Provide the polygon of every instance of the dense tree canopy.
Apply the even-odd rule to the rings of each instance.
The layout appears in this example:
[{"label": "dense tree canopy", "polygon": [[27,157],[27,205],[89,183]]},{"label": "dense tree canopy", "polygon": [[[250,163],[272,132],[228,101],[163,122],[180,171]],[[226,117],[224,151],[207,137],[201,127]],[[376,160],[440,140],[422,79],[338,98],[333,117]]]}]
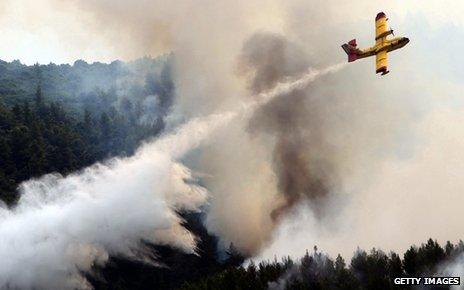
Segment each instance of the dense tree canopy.
[{"label": "dense tree canopy", "polygon": [[[55,172],[66,174],[110,157],[131,154],[142,141],[158,134],[164,127],[164,119],[172,103],[174,90],[170,74],[170,62],[165,60],[144,59],[127,65],[117,62],[108,65],[77,62],[74,66],[36,65],[32,67],[22,65],[17,62],[9,63],[0,62],[1,79],[0,84],[0,199],[11,205],[18,197],[17,186],[22,181],[48,173]],[[118,86],[119,82],[125,82],[133,91],[123,91]],[[95,87],[83,89],[82,87],[92,80]]]},{"label": "dense tree canopy", "polygon": [[[392,252],[386,255],[382,250],[372,249],[369,254],[362,250],[358,249],[348,266],[340,255],[334,260],[315,249],[311,254],[307,252],[297,263],[289,258],[285,258],[281,261],[263,262],[257,265],[252,262],[242,267],[230,267],[223,271],[194,283],[186,283],[180,288],[184,290],[235,289],[322,289],[370,289],[374,290],[391,289],[413,289],[408,285],[394,285],[394,277],[431,276],[437,272],[442,263],[452,261],[464,253],[464,244],[461,240],[456,246],[448,241],[444,249],[436,241],[430,239],[419,247],[413,246],[405,253],[402,260],[398,254]],[[436,289],[450,289],[445,286]]]}]

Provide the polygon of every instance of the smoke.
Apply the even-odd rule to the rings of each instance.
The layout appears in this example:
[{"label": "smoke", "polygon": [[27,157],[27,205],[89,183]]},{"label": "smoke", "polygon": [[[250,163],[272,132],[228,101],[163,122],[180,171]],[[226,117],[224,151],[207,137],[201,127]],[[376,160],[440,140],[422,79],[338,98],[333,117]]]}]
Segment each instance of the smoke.
[{"label": "smoke", "polygon": [[[449,261],[447,261],[440,267],[435,275],[439,277],[463,277],[464,275],[464,256],[460,254],[460,256],[454,258]],[[451,289],[456,289],[454,290],[462,289],[462,285],[454,285],[456,286],[451,286],[450,290]]]},{"label": "smoke", "polygon": [[[293,6],[283,1],[257,1],[240,3],[205,0],[194,3],[190,1],[139,1],[129,6],[126,1],[76,1],[60,2],[59,8],[65,11],[76,9],[92,21],[87,22],[89,29],[97,32],[127,59],[135,55],[157,53],[167,48],[174,53],[173,73],[177,96],[175,106],[169,120],[174,123],[180,119],[207,115],[212,112],[235,111],[248,101],[250,95],[262,95],[279,83],[295,80],[312,68],[338,62],[345,55],[332,52],[325,55],[326,63],[310,53],[317,50],[317,45],[308,50],[308,43],[317,43],[312,40],[298,38],[287,20],[293,16]],[[339,97],[336,77],[326,81],[314,83],[315,90],[325,87],[333,87],[333,92],[312,92],[304,85],[283,93],[252,115],[252,119],[238,118],[225,130],[221,130],[211,143],[195,152],[196,156],[189,159],[189,167],[205,173],[204,184],[211,193],[206,224],[210,232],[219,236],[224,244],[232,242],[244,253],[257,253],[268,243],[279,216],[287,212],[300,200],[309,199],[313,201],[313,210],[318,210],[341,182],[337,179],[352,167],[351,160],[361,160],[357,148],[367,144],[365,136],[371,133],[367,130],[349,137],[346,146],[341,146],[339,142],[347,123],[339,119],[353,117],[355,125],[348,129],[355,133],[363,121],[358,115],[369,110],[372,103],[364,104],[358,100],[357,107],[344,104],[350,96]],[[379,138],[373,134],[372,141],[380,143],[391,137],[392,133]],[[319,31],[322,25],[318,24],[313,28]],[[390,126],[389,120],[380,126]],[[394,118],[401,119],[401,113]]]},{"label": "smoke", "polygon": [[239,58],[239,72],[248,76],[249,80],[249,89],[256,94],[273,88],[276,84],[284,79],[296,76],[303,73],[309,66],[308,61],[302,51],[298,50],[294,44],[288,42],[282,35],[269,33],[256,33],[246,40],[243,46],[241,54]]},{"label": "smoke", "polygon": [[289,255],[295,257],[303,256],[305,248],[315,245],[334,256],[340,253],[345,257],[351,257],[357,247],[368,249],[373,247],[385,249],[392,249],[397,252],[404,252],[412,245],[432,237],[443,243],[462,239],[463,225],[460,217],[454,213],[461,211],[459,205],[463,200],[461,192],[464,185],[458,172],[462,172],[462,153],[464,132],[457,126],[448,126],[448,124],[459,124],[462,119],[462,110],[457,111],[446,109],[432,113],[415,127],[416,137],[420,142],[416,146],[414,155],[386,161],[377,169],[376,174],[365,174],[373,179],[367,182],[365,178],[345,180],[346,188],[352,187],[351,194],[346,196],[342,207],[337,208],[338,212],[331,220],[320,223],[311,211],[311,206],[300,204],[293,212],[284,218],[273,234],[271,245],[262,252],[257,260],[271,259],[275,256]]},{"label": "smoke", "polygon": [[314,247],[314,251],[310,255],[307,250],[305,255],[295,264],[288,262],[292,260],[283,260],[284,264],[287,268],[284,274],[276,280],[278,281],[268,283],[268,290],[282,290],[295,288],[301,285],[307,285],[314,287],[315,281],[325,280],[326,281],[334,281],[334,262],[325,254],[317,251],[317,247]]},{"label": "smoke", "polygon": [[207,194],[205,189],[197,185],[191,171],[183,165],[175,161],[188,151],[197,146],[213,131],[231,117],[227,114],[200,119],[194,119],[176,131],[144,146],[131,158],[113,159],[103,164],[97,164],[82,171],[65,177],[57,174],[47,175],[39,179],[27,181],[20,186],[21,198],[14,209],[0,208],[0,258],[2,262],[0,269],[0,288],[38,289],[82,289],[91,287],[81,274],[89,271],[93,265],[106,263],[109,255],[121,255],[148,262],[153,261],[153,257],[143,251],[142,241],[171,246],[190,253],[195,252],[195,237],[182,227],[182,221],[175,212],[180,210],[197,211],[206,201]]},{"label": "smoke", "polygon": [[[197,185],[190,169],[175,161],[200,145],[212,132],[224,127],[238,116],[250,114],[272,101],[283,92],[289,92],[306,85],[320,76],[337,71],[344,66],[339,65],[320,71],[313,70],[292,82],[278,83],[273,90],[260,95],[258,100],[248,101],[239,111],[212,115],[202,118],[194,118],[174,132],[143,146],[133,157],[109,160],[104,164],[97,164],[82,171],[65,177],[58,174],[51,174],[38,179],[25,182],[20,187],[21,197],[15,209],[1,208],[0,213],[0,257],[7,262],[0,269],[0,286],[17,288],[91,288],[81,273],[90,271],[93,265],[105,263],[110,255],[121,255],[147,262],[153,262],[154,257],[144,250],[143,241],[155,244],[169,245],[191,253],[195,252],[195,238],[181,225],[182,221],[175,212],[180,210],[197,211],[206,203],[206,189]],[[19,272],[29,274],[20,276]],[[25,250],[15,251],[16,248]]]},{"label": "smoke", "polygon": [[[322,159],[320,152],[311,152],[312,148],[319,148],[321,143],[325,142],[324,134],[318,128],[322,122],[316,118],[310,119],[314,115],[306,101],[309,97],[304,93],[309,83],[319,75],[337,71],[345,66],[345,63],[334,65],[320,71],[312,70],[294,81],[282,86],[282,81],[294,78],[306,70],[308,65],[302,52],[280,35],[273,34],[257,33],[245,42],[240,59],[242,72],[249,77],[250,91],[258,95],[268,95],[267,103],[261,105],[253,114],[248,126],[249,132],[254,136],[264,133],[275,136],[275,145],[273,151],[273,160],[274,172],[278,179],[277,184],[279,192],[284,198],[284,202],[271,211],[271,218],[275,221],[303,199],[311,200],[317,213],[322,214],[324,202],[330,192],[330,178],[335,178],[335,172],[331,172]],[[318,156],[312,159],[311,153]],[[271,89],[271,93],[265,93]]]},{"label": "smoke", "polygon": [[[335,172],[331,172],[326,164],[321,152],[316,152],[326,140],[324,133],[320,129],[321,119],[311,109],[311,104],[307,103],[306,86],[294,90],[282,91],[276,98],[256,111],[249,124],[250,133],[255,136],[262,132],[275,137],[275,143],[273,151],[273,165],[277,180],[278,191],[284,198],[283,203],[273,210],[271,214],[272,219],[276,220],[301,200],[307,198],[313,202],[315,210],[322,211],[322,205],[330,190],[330,178],[335,178]],[[245,44],[241,56],[242,68],[250,77],[250,91],[259,93],[273,87],[277,83],[301,73],[308,67],[308,62],[303,53],[283,37],[278,35],[261,33],[252,36]]]},{"label": "smoke", "polygon": [[[461,84],[452,82],[430,65],[430,57],[436,57],[436,51],[423,49],[431,43],[443,43],[444,38],[429,38],[436,32],[433,24],[451,18],[453,22],[462,23],[462,5],[442,5],[440,1],[390,4],[365,1],[344,4],[339,1],[211,1],[154,1],[142,0],[131,2],[121,0],[71,1],[55,1],[58,12],[80,16],[81,22],[87,34],[65,32],[77,40],[68,41],[70,36],[59,38],[62,43],[74,43],[82,51],[108,51],[107,55],[128,58],[170,50],[175,56],[173,72],[177,94],[172,120],[208,115],[212,112],[235,111],[253,95],[257,101],[279,83],[298,79],[308,68],[323,67],[345,56],[338,46],[354,35],[363,46],[373,41],[372,32],[373,18],[380,8],[389,14],[398,34],[414,37],[414,41],[399,53],[392,53],[390,61],[395,73],[381,78],[376,77],[372,60],[363,60],[351,65],[341,74],[336,74],[285,90],[251,114],[251,118],[236,118],[188,160],[189,168],[205,173],[204,184],[210,193],[206,224],[210,232],[219,236],[224,244],[234,243],[241,251],[265,258],[289,254],[301,255],[308,244],[317,244],[328,252],[348,254],[358,246],[366,248],[374,246],[401,251],[404,247],[432,236],[441,239],[455,239],[463,229],[456,215],[461,184],[457,177],[462,170],[461,164],[462,143],[449,140],[449,136],[464,136],[458,129],[448,130],[461,122],[447,111],[441,119],[428,118],[448,106],[460,111]],[[454,50],[443,56],[453,55]]]}]

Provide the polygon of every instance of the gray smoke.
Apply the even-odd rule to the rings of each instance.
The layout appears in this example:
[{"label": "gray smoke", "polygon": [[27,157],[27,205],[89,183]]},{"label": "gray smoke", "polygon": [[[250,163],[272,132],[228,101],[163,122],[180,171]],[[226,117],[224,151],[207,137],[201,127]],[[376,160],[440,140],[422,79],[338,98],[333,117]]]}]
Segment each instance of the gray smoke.
[{"label": "gray smoke", "polygon": [[[373,59],[365,59],[350,65],[343,73],[317,80],[311,86],[282,94],[296,96],[273,100],[268,109],[262,109],[251,119],[237,118],[209,144],[195,153],[196,161],[189,164],[206,175],[204,184],[211,191],[207,221],[209,231],[219,236],[225,245],[233,242],[243,252],[262,253],[263,257],[292,254],[300,256],[308,243],[317,244],[334,255],[341,251],[349,256],[356,245],[365,248],[377,247],[402,251],[407,246],[432,236],[442,240],[459,238],[463,231],[462,222],[457,214],[462,200],[462,136],[462,108],[461,83],[451,81],[458,70],[452,49],[445,45],[441,54],[425,49],[431,43],[442,43],[450,28],[439,23],[462,24],[462,5],[443,5],[442,1],[412,2],[358,1],[354,10],[351,2],[312,0],[239,1],[83,0],[5,0],[0,6],[7,15],[0,20],[5,27],[21,27],[28,35],[43,36],[55,31],[56,38],[39,37],[49,43],[61,44],[30,49],[30,42],[20,43],[16,31],[2,31],[4,52],[17,44],[34,63],[37,56],[67,45],[59,59],[69,61],[80,55],[85,59],[127,59],[173,51],[176,58],[173,70],[177,94],[175,111],[181,118],[233,110],[251,95],[268,90],[279,80],[296,78],[307,67],[324,67],[346,57],[338,45],[356,36],[362,47],[372,44],[373,19],[381,6],[395,24],[397,33],[415,38],[403,51],[391,53],[390,63],[394,73],[381,78],[375,75]],[[292,152],[292,158],[316,180],[308,185],[321,183],[322,200],[333,205],[331,196],[344,196],[345,202],[339,219],[324,224],[311,213],[320,205],[319,198],[304,195],[312,187],[301,183],[294,189],[286,189],[284,175],[291,166],[281,161],[285,154],[277,152]],[[296,192],[296,200],[309,200],[311,207],[301,206],[302,201],[290,207],[300,210],[281,215],[281,225],[276,228],[270,212],[290,203],[283,191]],[[293,119],[289,140],[282,138],[284,124],[266,111]],[[243,45],[256,31],[275,32],[274,36],[264,33]],[[430,58],[444,65],[431,67]],[[294,117],[286,109],[298,111]],[[325,213],[333,207],[321,206]],[[237,56],[242,60],[237,70]],[[302,106],[286,104],[285,100]],[[298,180],[293,173],[287,175]]]},{"label": "gray smoke", "polygon": [[[322,147],[326,139],[324,131],[320,129],[322,115],[318,111],[317,105],[312,102],[306,85],[294,90],[283,92],[268,103],[256,110],[249,123],[248,128],[252,136],[264,134],[272,136],[275,140],[273,151],[273,168],[278,180],[277,184],[280,194],[284,197],[284,201],[271,212],[272,219],[276,220],[300,201],[306,199],[311,200],[318,215],[323,213],[322,207],[330,191],[330,185],[336,172],[325,163],[324,156],[316,150]],[[248,77],[250,91],[254,94],[266,92],[277,84],[301,74],[308,69],[309,62],[304,54],[292,43],[288,41],[281,35],[265,33],[257,33],[245,42],[240,59],[240,69]]]},{"label": "gray smoke", "polygon": [[286,40],[282,35],[273,33],[261,33],[254,34],[245,41],[239,59],[239,72],[247,76],[249,80],[249,89],[254,95],[273,88],[278,83],[291,77],[295,77],[300,75],[308,69],[309,64],[304,53],[296,47],[296,45]]},{"label": "gray smoke", "polygon": [[293,264],[292,260],[283,259],[283,263],[288,267],[284,274],[279,277],[276,281],[268,283],[268,290],[279,290],[292,289],[292,284],[294,288],[296,283],[302,285],[314,285],[314,282],[323,280],[328,281],[333,278],[334,262],[324,253],[318,251],[315,245],[314,250],[311,254],[307,250],[305,255],[296,263]]},{"label": "gray smoke", "polygon": [[[402,52],[393,52],[389,61],[395,73],[382,78],[375,76],[373,59],[362,60],[349,66],[343,73],[320,79],[294,95],[305,95],[304,106],[295,118],[297,131],[287,143],[277,146],[281,123],[260,121],[257,114],[252,126],[248,120],[236,119],[207,146],[196,152],[196,161],[192,166],[209,176],[203,181],[211,193],[207,224],[209,231],[220,236],[225,245],[233,242],[242,251],[252,253],[264,251],[263,256],[272,257],[277,254],[302,254],[308,243],[317,244],[334,255],[341,251],[347,255],[358,245],[364,248],[379,247],[401,251],[405,247],[432,236],[441,239],[457,239],[464,229],[458,216],[462,184],[462,136],[459,124],[462,120],[462,110],[456,107],[462,100],[460,84],[451,82],[447,76],[456,74],[456,62],[451,59],[454,50],[437,57],[436,51],[424,50],[430,43],[432,34],[441,35],[432,42],[441,44],[448,29],[435,31],[438,22],[462,23],[462,5],[444,5],[439,1],[416,1],[412,2],[358,1],[354,10],[353,3],[330,0],[223,1],[203,0],[194,1],[126,0],[64,1],[56,0],[64,12],[79,13],[86,21],[85,30],[96,42],[79,41],[78,50],[96,51],[112,47],[111,54],[126,58],[172,50],[176,56],[174,75],[177,95],[175,110],[182,116],[201,116],[217,111],[232,110],[251,94],[269,89],[277,79],[297,77],[291,67],[324,67],[346,57],[338,45],[356,36],[361,47],[373,42],[372,28],[375,15],[381,6],[390,17],[398,33],[415,38]],[[290,152],[304,152],[303,162],[316,180],[320,179],[331,194],[347,197],[339,219],[332,222],[337,226],[329,227],[311,218],[316,202],[294,215],[291,211],[281,217],[287,226],[276,229],[269,213],[288,203],[281,192],[284,184],[278,169],[284,167],[276,156],[276,148],[289,148],[288,143],[299,149]],[[262,37],[263,49],[242,49],[243,44],[255,31],[276,32],[290,41],[276,41],[267,36]],[[255,75],[258,65],[252,63],[239,65],[239,74],[234,74],[239,51],[256,53],[247,58],[271,68],[261,78]],[[449,74],[437,74],[437,66],[430,66],[430,60],[444,57],[452,66],[439,66]],[[279,60],[266,45],[272,46],[283,57]],[[296,108],[283,102],[281,111]],[[265,65],[264,55],[269,55],[269,65]],[[325,202],[334,200],[324,197]],[[430,26],[426,34],[423,29]]]}]

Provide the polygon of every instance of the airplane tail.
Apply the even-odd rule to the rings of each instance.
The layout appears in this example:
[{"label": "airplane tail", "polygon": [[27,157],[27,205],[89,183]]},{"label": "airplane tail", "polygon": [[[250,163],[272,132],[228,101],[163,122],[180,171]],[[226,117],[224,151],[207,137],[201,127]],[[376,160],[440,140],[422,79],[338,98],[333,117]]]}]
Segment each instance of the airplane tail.
[{"label": "airplane tail", "polygon": [[356,60],[357,60],[358,57],[356,39],[354,39],[345,44],[343,44],[342,47],[348,56],[348,62],[352,62]]}]

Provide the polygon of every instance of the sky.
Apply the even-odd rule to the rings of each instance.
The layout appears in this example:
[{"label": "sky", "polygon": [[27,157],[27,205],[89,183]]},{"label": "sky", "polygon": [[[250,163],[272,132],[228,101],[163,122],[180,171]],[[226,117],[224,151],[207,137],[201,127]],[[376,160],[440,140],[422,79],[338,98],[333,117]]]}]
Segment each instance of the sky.
[{"label": "sky", "polygon": [[[72,63],[77,59],[83,59],[89,61],[109,62],[115,59],[128,59],[140,57],[147,55],[156,55],[170,50],[169,46],[165,44],[156,45],[152,47],[140,46],[135,51],[130,49],[129,43],[136,41],[137,33],[133,31],[128,31],[117,25],[118,19],[106,19],[109,30],[105,29],[98,23],[103,20],[96,19],[96,15],[90,10],[81,9],[82,3],[103,3],[108,1],[93,1],[32,0],[3,0],[0,4],[0,58],[7,61],[18,60],[26,64],[41,63]],[[443,1],[432,0],[424,1],[355,1],[351,2],[329,1],[319,9],[311,9],[309,17],[321,22],[328,21],[342,25],[359,22],[367,26],[364,32],[357,32],[366,36],[372,32],[372,19],[378,11],[383,10],[393,19],[394,27],[401,31],[406,26],[418,31],[421,27],[416,27],[405,18],[413,15],[423,17],[428,28],[432,34],[438,29],[447,27],[449,31],[442,31],[442,40],[460,39],[454,34],[462,30],[464,23],[462,16],[464,12],[464,4],[460,1],[447,0]],[[166,37],[160,34],[159,39],[152,39],[153,43],[164,42]],[[150,1],[138,0],[130,2],[141,6]],[[327,37],[334,37],[338,42],[342,41],[339,35],[327,35]],[[272,6],[276,1],[270,1],[259,5]],[[289,1],[294,3],[296,8],[301,1]],[[189,3],[189,1],[172,1],[182,3]],[[325,15],[329,15],[329,19],[324,19]],[[159,1],[161,7],[164,1]],[[175,10],[172,16],[177,16]],[[417,39],[412,34],[411,39]]]},{"label": "sky", "polygon": [[[464,22],[464,2],[451,0],[373,1],[298,0],[250,1],[236,5],[236,1],[86,0],[2,0],[0,4],[0,59],[10,61],[17,59],[26,64],[43,63],[72,63],[76,60],[110,62],[116,59],[129,60],[148,55],[155,56],[172,51],[177,55],[176,82],[178,92],[177,111],[188,116],[203,115],[228,108],[247,88],[235,78],[236,59],[246,38],[257,31],[268,31],[281,34],[298,45],[309,57],[314,67],[322,67],[346,60],[341,44],[357,37],[359,46],[368,46],[374,43],[374,17],[380,11],[385,11],[397,36],[408,36],[411,41],[405,48],[390,55],[390,74],[382,78],[374,74],[374,59],[367,59],[351,64],[342,72],[316,84],[312,90],[315,95],[338,95],[338,102],[325,109],[349,118],[342,135],[337,128],[331,141],[342,144],[350,139],[349,130],[360,130],[362,134],[379,136],[379,141],[368,137],[361,154],[358,149],[349,152],[351,159],[359,158],[354,168],[343,168],[352,175],[344,182],[344,191],[356,193],[338,219],[344,221],[333,228],[319,226],[305,208],[291,216],[276,230],[261,257],[270,259],[276,254],[303,254],[308,241],[316,243],[331,253],[342,251],[348,255],[357,245],[367,248],[374,246],[402,250],[412,243],[420,242],[432,236],[442,240],[459,238],[464,230],[458,216],[449,211],[457,212],[464,199],[460,193],[464,188],[459,175],[464,172],[464,131],[461,127],[464,110],[462,77]],[[213,181],[207,184],[213,195],[211,229],[225,239],[250,250],[263,242],[245,240],[256,232],[267,228],[258,222],[260,211],[265,211],[267,196],[248,194],[249,200],[240,195],[218,195],[220,190],[233,192],[246,191],[253,187],[258,193],[268,190],[268,175],[253,175],[246,188],[224,189],[225,184],[238,184],[237,167],[245,173],[269,170],[268,149],[256,144],[235,124],[227,131],[235,137],[224,136],[201,154],[205,161],[194,168],[221,174],[221,183]],[[365,168],[369,155],[390,155],[368,172]],[[234,203],[246,207],[247,211],[241,218],[220,205]],[[258,160],[243,169],[241,161]],[[230,214],[226,222],[216,214]],[[389,237],[378,235],[378,227]],[[346,107],[349,115],[340,114]],[[232,223],[241,219],[249,222]],[[233,160],[225,155],[238,156]],[[425,218],[434,222],[425,224]],[[340,241],[347,245],[340,248]],[[288,240],[290,230],[293,238]]]}]

